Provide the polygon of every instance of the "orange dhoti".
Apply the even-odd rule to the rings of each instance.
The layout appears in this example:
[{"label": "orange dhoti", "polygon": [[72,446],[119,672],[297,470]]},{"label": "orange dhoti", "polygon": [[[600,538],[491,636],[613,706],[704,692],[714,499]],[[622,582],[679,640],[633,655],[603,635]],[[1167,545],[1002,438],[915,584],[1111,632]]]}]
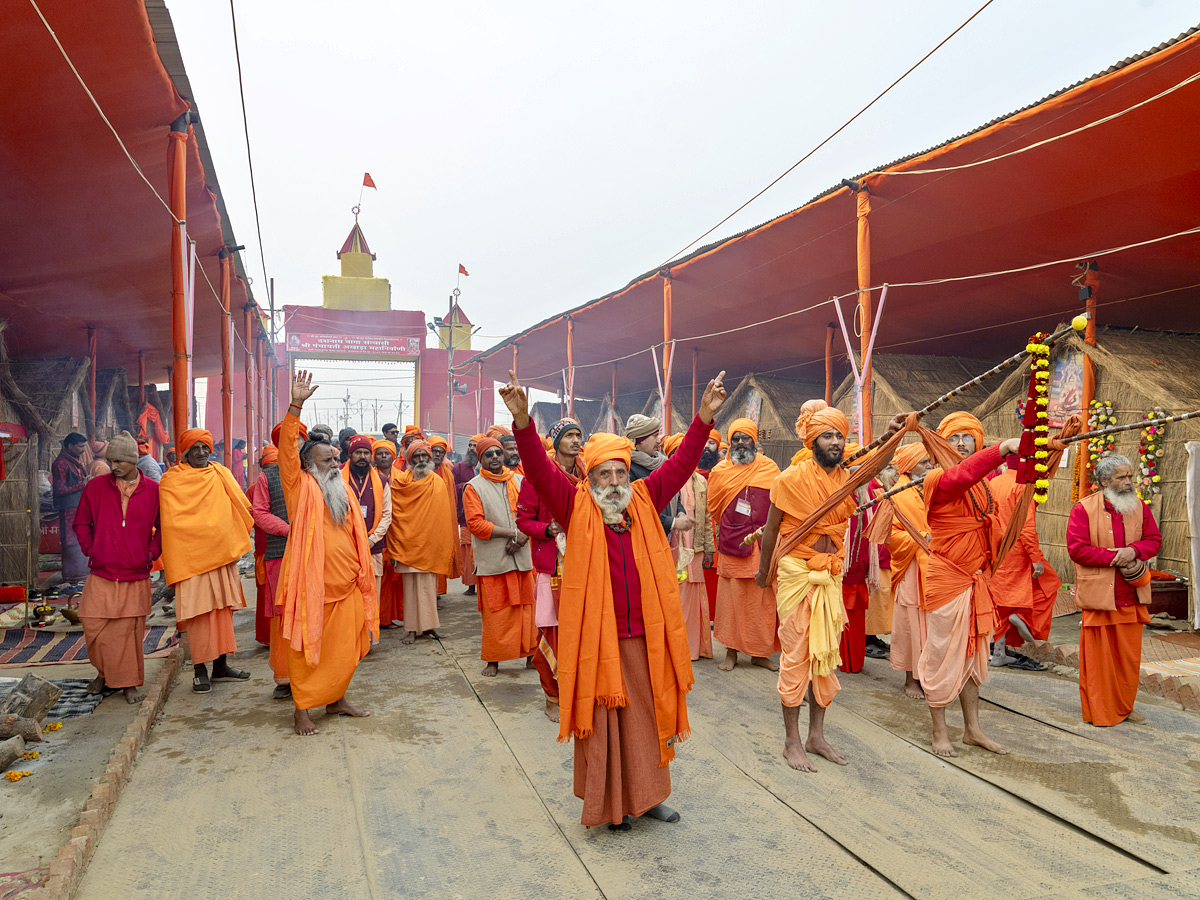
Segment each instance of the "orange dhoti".
[{"label": "orange dhoti", "polygon": [[407,631],[421,633],[434,630],[441,626],[437,608],[436,576],[432,573],[419,570],[409,566],[400,565],[399,572],[403,593],[403,618],[404,626]]},{"label": "orange dhoti", "polygon": [[660,765],[660,751],[645,636],[618,639],[621,672],[628,701],[625,707],[596,707],[593,722],[594,732],[588,737],[576,737],[574,744],[574,794],[583,800],[582,824],[589,827],[605,823],[620,824],[626,815],[639,816],[666,800],[672,790],[668,765]]},{"label": "orange dhoti", "polygon": [[461,564],[460,569],[463,586],[475,586],[477,582],[470,530],[466,525],[459,525]]},{"label": "orange dhoti", "polygon": [[478,576],[479,606],[483,622],[480,658],[486,662],[499,662],[532,656],[537,647],[538,636],[534,618],[534,573],[512,571],[502,575]]},{"label": "orange dhoti", "polygon": [[207,663],[222,655],[236,653],[236,643],[231,613],[246,606],[236,562],[177,582],[176,587],[177,630],[186,633],[193,665]]},{"label": "orange dhoti", "polygon": [[289,674],[287,656],[287,643],[282,634],[282,615],[277,615],[270,619],[270,630],[269,663],[272,668],[275,684],[287,684],[289,680]]},{"label": "orange dhoti", "polygon": [[368,652],[370,643],[364,608],[364,599],[359,590],[355,587],[349,594],[324,605],[320,661],[314,666],[308,666],[304,651],[285,645],[289,677],[291,681],[292,697],[296,708],[307,710],[336,702],[345,695],[359,662]]},{"label": "orange dhoti", "polygon": [[90,574],[85,582],[79,608],[89,660],[103,679],[106,687],[116,689],[141,686],[144,682],[143,639],[145,635],[145,621],[152,608],[152,591],[149,579],[129,582],[118,582]]},{"label": "orange dhoti", "polygon": [[[712,658],[712,639],[705,582],[685,580],[679,586],[680,596],[691,659]],[[774,609],[774,597],[772,596],[771,604]]]},{"label": "orange dhoti", "polygon": [[816,675],[812,672],[812,660],[809,649],[809,630],[811,615],[811,605],[806,598],[780,623],[779,638],[782,650],[779,663],[778,689],[783,706],[796,707],[802,704],[811,684],[815,700],[821,707],[828,707],[841,688],[836,674]]},{"label": "orange dhoti", "polygon": [[760,589],[752,577],[731,577],[721,574],[718,582],[714,631],[716,639],[725,647],[756,657],[768,657],[780,650],[775,592],[772,588]]},{"label": "orange dhoti", "polygon": [[986,679],[989,650],[987,638],[975,639],[974,655],[968,655],[970,644],[975,637],[976,619],[972,593],[976,589],[973,584],[946,604],[925,613],[927,634],[914,674],[920,682],[930,707],[946,707],[957,698],[969,679],[981,686]]},{"label": "orange dhoti", "polygon": [[1079,651],[1079,686],[1083,720],[1096,726],[1112,726],[1124,721],[1132,711],[1139,686],[1143,625],[1151,620],[1146,606],[1139,604],[1110,610],[1082,610]]},{"label": "orange dhoti", "polygon": [[909,565],[894,592],[894,609],[890,655],[890,666],[897,671],[915,672],[927,635],[925,613],[920,607],[919,566]]}]

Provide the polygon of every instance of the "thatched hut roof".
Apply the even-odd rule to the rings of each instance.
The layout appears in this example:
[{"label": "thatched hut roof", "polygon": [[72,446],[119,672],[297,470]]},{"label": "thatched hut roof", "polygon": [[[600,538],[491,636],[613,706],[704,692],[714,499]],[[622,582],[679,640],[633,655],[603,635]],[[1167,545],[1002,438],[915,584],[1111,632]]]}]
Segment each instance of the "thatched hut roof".
[{"label": "thatched hut roof", "polygon": [[[551,426],[563,417],[562,408],[557,401],[543,401],[533,404],[530,414],[539,434],[545,436]],[[575,399],[575,418],[580,422],[582,427],[590,434],[590,427],[595,421],[600,412],[602,401]]]},{"label": "thatched hut roof", "polygon": [[[966,382],[995,365],[995,361],[949,356],[925,356],[879,353],[872,357],[872,434],[879,435],[895,415],[918,410],[931,403],[948,391]],[[857,436],[857,422],[855,389],[853,376],[848,374],[834,392],[834,405],[851,419],[851,429]],[[950,412],[969,410],[985,396],[981,387],[977,392],[956,396],[933,413],[935,421]]]}]

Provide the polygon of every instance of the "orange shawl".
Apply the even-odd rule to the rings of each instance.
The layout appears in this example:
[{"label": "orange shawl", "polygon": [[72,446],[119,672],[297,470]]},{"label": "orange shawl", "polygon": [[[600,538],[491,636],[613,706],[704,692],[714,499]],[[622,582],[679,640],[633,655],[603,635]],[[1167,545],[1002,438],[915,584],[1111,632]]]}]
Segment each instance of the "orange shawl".
[{"label": "orange shawl", "polygon": [[[373,532],[378,525],[382,515],[383,484],[382,479],[375,467],[371,464],[368,471],[368,479],[374,500],[374,511],[372,524],[367,533]],[[346,463],[340,470],[342,480],[346,485],[351,498],[351,509],[358,510],[362,502],[356,497],[356,490],[351,483],[350,463]]]},{"label": "orange shawl", "polygon": [[[891,582],[894,589],[903,579],[909,566],[916,560],[922,588],[922,604],[928,557],[927,552],[919,551],[918,543],[895,516],[891,523],[891,537],[887,544],[891,559]],[[924,503],[917,487],[895,495],[892,499],[897,512],[903,515],[923,534],[928,534],[929,530]],[[897,480],[897,486],[911,480],[906,474]]]},{"label": "orange shawl", "polygon": [[[438,473],[445,484],[449,500],[449,512],[452,533],[458,535],[457,504],[457,490],[451,464],[444,459]],[[461,576],[457,554],[453,554],[451,561],[451,570],[448,577],[457,578]]]},{"label": "orange shawl", "polygon": [[386,551],[390,559],[423,571],[452,577],[454,548],[457,541],[457,528],[451,524],[453,512],[444,480],[434,472],[417,481],[410,470],[393,475],[391,483],[393,515],[386,539]]},{"label": "orange shawl", "polygon": [[775,480],[780,474],[778,464],[759,452],[751,463],[743,465],[734,464],[729,458],[721,461],[711,470],[708,481],[708,499],[710,514],[715,529],[728,505],[746,488],[755,487],[770,490]]},{"label": "orange shawl", "polygon": [[163,476],[159,486],[159,499],[162,521],[162,556],[168,584],[175,584],[234,562],[251,550],[252,544],[249,534],[253,524],[249,500],[235,481],[231,472],[220,464],[210,461],[206,468],[194,468],[186,463],[171,467]]},{"label": "orange shawl", "polygon": [[[775,481],[771,493],[771,501],[783,514],[779,530],[780,543],[818,509],[851,475],[840,466],[828,473],[812,458],[785,470]],[[790,554],[805,560],[810,569],[831,571],[835,576],[842,573],[846,524],[857,505],[852,493],[831,509],[808,531],[807,536],[790,550]],[[829,536],[836,548],[834,553],[819,553],[811,548],[820,535]]]},{"label": "orange shawl", "polygon": [[[559,610],[558,676],[561,717],[559,741],[592,736],[596,706],[615,708],[627,706],[628,700],[621,671],[605,526],[585,480],[578,485],[568,529]],[[629,508],[632,519],[631,534],[637,571],[640,580],[642,611],[662,767],[674,757],[674,743],[688,738],[689,730],[685,697],[694,681],[673,556],[644,482],[636,482]]]},{"label": "orange shawl", "polygon": [[[324,533],[326,510],[320,487],[312,476],[300,470],[297,442],[299,420],[289,412],[283,423],[279,468],[299,472],[298,495],[286,497],[290,523],[287,545],[282,563],[276,601],[283,607],[282,635],[293,649],[304,652],[307,665],[314,667],[320,662],[323,633],[325,596],[324,565],[325,542]],[[379,634],[379,607],[363,516],[354,514],[357,508],[351,492],[346,488],[350,505],[345,526],[352,531],[359,562],[357,585],[363,597],[366,623],[371,636],[377,641]]]}]

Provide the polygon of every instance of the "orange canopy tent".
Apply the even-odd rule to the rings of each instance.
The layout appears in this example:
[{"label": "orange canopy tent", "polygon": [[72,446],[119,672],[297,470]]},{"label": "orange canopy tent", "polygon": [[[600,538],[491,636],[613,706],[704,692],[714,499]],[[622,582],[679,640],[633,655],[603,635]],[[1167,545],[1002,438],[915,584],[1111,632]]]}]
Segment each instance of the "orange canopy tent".
[{"label": "orange canopy tent", "polygon": [[[604,397],[619,377],[618,392],[654,389],[665,368],[660,345],[655,365],[649,347],[676,340],[671,382],[691,387],[693,359],[699,359],[700,381],[724,367],[729,382],[753,371],[820,377],[829,322],[837,320],[828,298],[841,296],[849,327],[861,263],[867,263],[866,285],[891,284],[874,349],[975,357],[1008,355],[1032,333],[1080,311],[1077,262],[1098,262],[1098,320],[1108,324],[1200,331],[1200,232],[1162,239],[1200,226],[1200,34],[1193,31],[965,135],[832,188],[801,208],[691,254],[616,291],[537,324],[475,357],[485,376],[504,381],[515,359],[523,383],[558,391],[568,362],[569,331],[577,397]],[[869,198],[869,242],[859,242],[857,201]],[[947,280],[1056,262],[1052,265],[988,277]]]},{"label": "orange canopy tent", "polygon": [[[0,36],[4,73],[0,94],[0,315],[8,323],[4,338],[13,356],[85,356],[88,325],[95,329],[98,367],[136,369],[140,350],[150,381],[161,381],[172,360],[172,277],[169,254],[173,216],[139,175],[134,162],[164,201],[168,199],[168,132],[173,121],[195,107],[163,0],[77,3],[72,0],[39,0],[39,7],[76,69],[133,158],[130,162],[30,3],[7,4]],[[186,144],[186,225],[197,251],[194,310],[193,375],[221,372],[222,308],[213,288],[220,292],[219,250],[234,242],[200,124],[193,119]],[[244,280],[235,271],[229,290],[234,323],[245,344],[243,307],[252,302]],[[244,364],[239,340],[233,340],[236,366]],[[255,307],[252,329],[261,328]]]}]

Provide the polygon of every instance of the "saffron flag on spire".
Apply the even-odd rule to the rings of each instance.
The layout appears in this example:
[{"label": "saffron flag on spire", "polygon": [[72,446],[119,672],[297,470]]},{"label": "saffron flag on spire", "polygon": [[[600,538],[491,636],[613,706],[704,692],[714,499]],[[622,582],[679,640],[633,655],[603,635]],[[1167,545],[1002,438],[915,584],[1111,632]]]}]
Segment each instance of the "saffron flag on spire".
[{"label": "saffron flag on spire", "polygon": [[460,263],[458,267],[458,270],[461,275],[469,276],[469,273],[465,267]]},{"label": "saffron flag on spire", "polygon": [[369,187],[373,189],[377,189],[375,184],[372,178],[369,173],[364,173],[364,177],[363,184],[364,187]]}]

